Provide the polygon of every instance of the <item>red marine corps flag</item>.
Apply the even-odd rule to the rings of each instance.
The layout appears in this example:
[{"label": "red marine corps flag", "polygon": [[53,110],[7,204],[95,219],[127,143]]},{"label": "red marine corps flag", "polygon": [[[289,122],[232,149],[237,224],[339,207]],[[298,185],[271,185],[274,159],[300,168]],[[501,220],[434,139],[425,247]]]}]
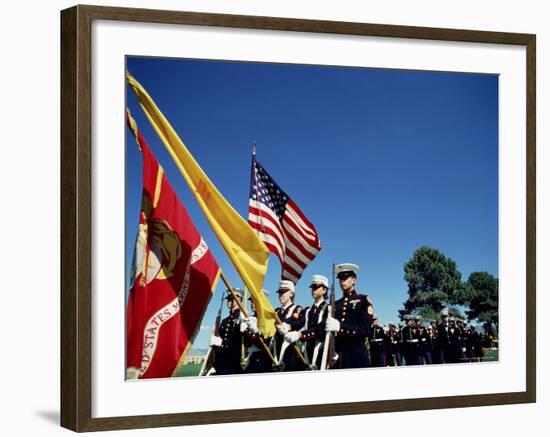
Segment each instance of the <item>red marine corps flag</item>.
[{"label": "red marine corps flag", "polygon": [[196,333],[220,274],[220,270],[215,260],[165,176],[162,168],[137,130],[134,120],[127,114],[128,123],[137,140],[143,155],[143,188],[139,227],[134,256],[133,270],[127,307],[127,379],[170,377],[184,359]]}]

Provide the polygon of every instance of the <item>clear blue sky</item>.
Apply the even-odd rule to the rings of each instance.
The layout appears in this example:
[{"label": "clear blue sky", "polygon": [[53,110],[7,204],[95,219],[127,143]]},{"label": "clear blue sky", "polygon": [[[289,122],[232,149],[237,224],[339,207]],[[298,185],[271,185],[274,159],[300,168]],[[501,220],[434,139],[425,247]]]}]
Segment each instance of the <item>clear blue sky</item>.
[{"label": "clear blue sky", "polygon": [[[256,140],[258,160],[317,227],[323,250],[309,266],[297,286],[297,303],[307,306],[311,300],[308,287],[311,274],[331,275],[331,263],[352,262],[360,266],[357,290],[370,295],[381,322],[398,321],[397,312],[408,297],[403,265],[418,247],[425,245],[437,248],[455,261],[465,280],[472,271],[487,271],[498,277],[498,76],[492,75],[354,68],[146,58],[127,58],[127,68],[147,90],[205,172],[243,218],[247,218],[251,148]],[[217,260],[234,286],[243,286],[180,173],[146,119],[131,89],[127,87],[127,104],[145,138]],[[132,257],[141,197],[141,155],[127,129],[126,243],[127,271]],[[206,348],[224,284],[221,279],[203,322],[195,347]],[[275,291],[281,270],[278,259],[271,254],[264,288]],[[277,294],[272,293],[271,302],[278,307]],[[336,296],[342,295],[337,285]]]}]

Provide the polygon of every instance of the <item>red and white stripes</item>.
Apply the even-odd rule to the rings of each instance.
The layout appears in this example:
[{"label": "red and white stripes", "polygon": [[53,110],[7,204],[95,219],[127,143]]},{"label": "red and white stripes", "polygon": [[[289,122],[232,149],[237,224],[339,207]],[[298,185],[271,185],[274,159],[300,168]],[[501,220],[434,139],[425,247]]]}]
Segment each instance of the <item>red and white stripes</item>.
[{"label": "red and white stripes", "polygon": [[257,231],[259,236],[270,250],[279,258],[283,268],[282,277],[296,283],[309,263],[313,260],[320,250],[320,243],[317,232],[314,227],[291,199],[287,201],[282,219],[281,221],[273,210],[260,201],[250,199],[248,223]]}]

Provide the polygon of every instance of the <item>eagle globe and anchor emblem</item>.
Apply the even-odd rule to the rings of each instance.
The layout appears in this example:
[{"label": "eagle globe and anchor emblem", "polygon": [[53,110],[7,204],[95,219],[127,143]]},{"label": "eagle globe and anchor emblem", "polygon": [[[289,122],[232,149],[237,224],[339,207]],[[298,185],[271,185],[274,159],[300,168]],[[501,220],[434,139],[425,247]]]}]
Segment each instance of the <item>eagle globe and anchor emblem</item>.
[{"label": "eagle globe and anchor emblem", "polygon": [[[144,207],[141,213],[142,219],[139,225],[139,229],[137,237],[131,276],[132,280],[131,287],[137,278],[141,273],[139,285],[143,287],[155,280],[163,280],[171,278],[174,274],[174,269],[178,261],[182,255],[182,248],[180,240],[177,234],[169,225],[165,220],[157,219],[147,220],[147,215],[143,211],[150,211],[150,208]],[[150,205],[148,198],[144,197],[144,206]],[[149,239],[149,251],[147,250],[148,244]]]}]

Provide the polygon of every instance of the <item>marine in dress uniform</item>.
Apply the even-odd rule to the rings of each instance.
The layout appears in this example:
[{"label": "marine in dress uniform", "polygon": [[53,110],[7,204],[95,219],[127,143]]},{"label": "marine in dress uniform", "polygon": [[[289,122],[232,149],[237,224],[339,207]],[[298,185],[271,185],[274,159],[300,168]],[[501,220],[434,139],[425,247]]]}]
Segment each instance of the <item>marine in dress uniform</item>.
[{"label": "marine in dress uniform", "polygon": [[460,357],[462,361],[468,363],[473,361],[474,356],[472,350],[471,336],[472,332],[468,326],[468,322],[465,320],[460,320],[460,318],[457,322],[460,334],[461,353]]},{"label": "marine in dress uniform", "polygon": [[423,363],[420,346],[420,342],[418,330],[415,324],[414,317],[406,314],[403,319],[406,320],[407,325],[403,328],[402,333],[405,362],[407,366],[412,365],[419,365]]},{"label": "marine in dress uniform", "polygon": [[[242,344],[242,334],[240,329],[240,325],[243,320],[238,304],[235,301],[232,294],[228,291],[226,298],[230,314],[220,322],[219,336],[212,336],[209,344],[215,348],[215,356],[213,366],[215,370],[214,375],[220,375],[237,374],[242,372],[241,362]],[[234,287],[233,291],[237,299],[242,300],[242,290]]]},{"label": "marine in dress uniform", "polygon": [[[432,364],[432,357],[433,345],[431,336],[427,329],[424,326],[420,319],[417,323],[418,334],[420,341],[420,347],[422,356],[425,364]],[[431,331],[431,325],[430,328]]]},{"label": "marine in dress uniform", "polygon": [[443,308],[440,313],[440,322],[438,326],[438,334],[439,344],[441,348],[443,353],[444,363],[452,363],[456,362],[454,357],[453,352],[451,341],[451,329],[449,319],[449,313],[447,308]]},{"label": "marine in dress uniform", "polygon": [[357,277],[356,273],[359,268],[356,264],[340,264],[334,267],[344,296],[335,302],[335,317],[327,316],[326,330],[335,333],[335,350],[338,356],[333,368],[357,368],[370,367],[370,361],[366,346],[366,340],[369,336],[372,328],[373,305],[368,296],[358,293],[355,289]]},{"label": "marine in dress uniform", "polygon": [[325,326],[328,313],[327,309],[328,305],[326,298],[328,290],[328,279],[322,275],[313,275],[311,280],[310,289],[314,300],[313,304],[305,309],[304,314],[304,325],[300,331],[292,331],[286,334],[285,338],[288,342],[293,343],[298,341],[305,344],[305,354],[309,362],[317,369],[321,368],[322,353],[322,349],[325,338]]},{"label": "marine in dress uniform", "polygon": [[432,354],[432,360],[433,364],[440,364],[444,363],[443,351],[441,345],[438,333],[438,328],[436,320],[431,320],[430,322],[432,342],[433,347]]},{"label": "marine in dress uniform", "polygon": [[[262,338],[266,345],[270,345],[272,338],[265,338],[260,332],[257,326],[257,317],[254,303],[251,297],[248,298],[254,315],[241,323],[241,330],[243,333],[247,354],[245,358],[245,364],[244,373],[263,373],[273,371],[272,361],[261,343]],[[269,294],[266,290],[262,290],[266,295]]]},{"label": "marine in dress uniform", "polygon": [[462,334],[461,330],[457,325],[456,319],[453,317],[449,317],[449,338],[451,353],[451,363],[456,363],[463,362],[463,353]]},{"label": "marine in dress uniform", "polygon": [[373,314],[373,324],[370,336],[369,337],[371,361],[373,367],[384,367],[387,365],[386,354],[387,350],[386,347],[387,337],[383,327],[379,325],[377,316]]},{"label": "marine in dress uniform", "polygon": [[474,344],[473,346],[474,337],[473,330],[468,326],[466,321],[463,321],[463,343],[465,351],[464,353],[464,357],[467,362],[475,362],[474,353]]},{"label": "marine in dress uniform", "polygon": [[437,342],[438,342],[437,333],[435,332],[432,324],[427,324],[426,329],[427,341],[430,352],[431,364],[439,364],[441,363],[440,359],[442,358],[437,354],[440,354]]},{"label": "marine in dress uniform", "polygon": [[389,330],[387,336],[387,361],[389,366],[402,366],[402,354],[401,347],[402,349],[401,335],[394,322],[389,322]]},{"label": "marine in dress uniform", "polygon": [[[276,355],[284,364],[284,371],[297,371],[305,369],[305,365],[298,355],[295,349],[289,341],[285,339],[285,335],[293,331],[300,331],[304,325],[305,321],[303,308],[294,303],[295,289],[294,282],[287,280],[281,280],[279,283],[278,293],[281,306],[275,309],[282,323],[276,325],[277,331],[275,338],[275,345]],[[281,352],[284,347],[284,351],[281,358]]]},{"label": "marine in dress uniform", "polygon": [[473,349],[474,361],[479,362],[482,360],[483,355],[482,340],[482,336],[477,330],[477,326],[473,324],[471,325],[472,335],[472,345]]}]

